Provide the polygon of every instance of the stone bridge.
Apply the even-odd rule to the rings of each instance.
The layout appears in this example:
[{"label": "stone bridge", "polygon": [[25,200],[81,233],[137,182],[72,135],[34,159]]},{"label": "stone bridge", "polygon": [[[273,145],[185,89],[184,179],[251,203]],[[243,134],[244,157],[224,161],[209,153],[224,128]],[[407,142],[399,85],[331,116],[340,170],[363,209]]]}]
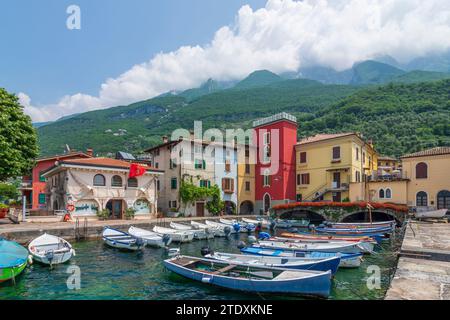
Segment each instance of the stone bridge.
[{"label": "stone bridge", "polygon": [[[332,222],[343,222],[370,221],[370,216],[369,211],[365,205],[358,204],[353,206],[348,204],[342,205],[331,205],[329,204],[319,205],[315,203],[312,205],[302,204],[300,205],[280,205],[272,208],[273,212],[279,217],[287,219],[292,218],[303,219],[309,219],[311,223],[318,224],[325,220]],[[405,220],[407,216],[407,208],[402,206],[392,205],[384,206],[376,205],[371,211],[372,217],[372,221],[377,221],[396,220],[398,224],[402,224]]]}]

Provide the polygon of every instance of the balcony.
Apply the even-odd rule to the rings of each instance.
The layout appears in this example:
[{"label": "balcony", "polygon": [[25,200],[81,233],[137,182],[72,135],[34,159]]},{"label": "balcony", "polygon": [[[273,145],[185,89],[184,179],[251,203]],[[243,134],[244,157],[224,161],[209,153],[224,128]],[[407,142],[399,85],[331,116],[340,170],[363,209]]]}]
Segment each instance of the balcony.
[{"label": "balcony", "polygon": [[373,172],[372,175],[367,177],[369,182],[373,182],[390,181],[396,181],[409,180],[409,178],[402,172],[396,172],[385,174],[387,173]]}]

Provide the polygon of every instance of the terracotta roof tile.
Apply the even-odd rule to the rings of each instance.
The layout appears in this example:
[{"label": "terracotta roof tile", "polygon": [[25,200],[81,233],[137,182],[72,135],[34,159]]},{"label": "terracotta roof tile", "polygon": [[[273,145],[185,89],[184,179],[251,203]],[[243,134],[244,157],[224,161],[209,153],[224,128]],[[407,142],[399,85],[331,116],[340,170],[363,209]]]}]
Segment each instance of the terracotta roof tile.
[{"label": "terracotta roof tile", "polygon": [[79,151],[80,152],[72,152],[65,154],[55,155],[49,156],[45,156],[41,157],[36,160],[38,162],[52,160],[57,160],[67,158],[90,158],[91,156],[83,152]]},{"label": "terracotta roof tile", "polygon": [[[131,162],[124,161],[110,158],[100,157],[96,157],[98,158],[76,159],[70,159],[62,161],[63,163],[74,164],[84,165],[113,167],[122,168],[130,168]],[[139,165],[147,168],[147,170],[162,171],[157,169],[141,163],[139,163]]]},{"label": "terracotta roof tile", "polygon": [[422,157],[423,156],[434,156],[439,155],[450,154],[450,147],[436,147],[430,149],[424,150],[417,152],[404,155],[400,158]]},{"label": "terracotta roof tile", "polygon": [[299,145],[315,142],[331,139],[336,138],[353,135],[357,135],[357,134],[352,132],[348,132],[346,133],[326,134],[318,134],[314,136],[305,138],[301,140],[296,144]]}]

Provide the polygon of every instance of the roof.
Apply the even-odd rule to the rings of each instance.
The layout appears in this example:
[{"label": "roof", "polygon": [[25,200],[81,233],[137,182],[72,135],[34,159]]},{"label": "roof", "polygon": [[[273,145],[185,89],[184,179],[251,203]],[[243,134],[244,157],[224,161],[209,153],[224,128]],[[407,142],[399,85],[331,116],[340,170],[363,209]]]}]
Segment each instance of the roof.
[{"label": "roof", "polygon": [[426,156],[435,156],[439,155],[450,154],[450,147],[446,146],[444,147],[437,147],[413,153],[408,154],[401,156],[402,159],[405,158],[421,157]]},{"label": "roof", "polygon": [[72,152],[65,154],[56,155],[50,156],[41,157],[35,160],[38,162],[52,160],[57,160],[67,158],[79,157],[82,158],[91,158],[92,156],[80,151],[76,152]]},{"label": "roof", "polygon": [[176,144],[180,142],[182,140],[176,140],[172,141],[169,141],[158,145],[150,148],[146,150],[143,151],[148,153],[154,150],[159,149],[163,147]]},{"label": "roof", "polygon": [[[122,168],[129,169],[132,163],[126,161],[109,158],[101,157],[97,157],[99,158],[76,159],[68,159],[60,162],[60,163],[65,164],[90,165],[88,166],[99,166],[119,168]],[[142,166],[146,168],[147,170],[162,171],[147,165],[139,164]]]},{"label": "roof", "polygon": [[253,127],[257,127],[269,124],[275,122],[285,120],[292,122],[296,124],[297,124],[297,118],[294,116],[285,112],[282,112],[271,116],[255,120],[253,123]]},{"label": "roof", "polygon": [[326,134],[318,134],[314,136],[305,138],[301,140],[297,143],[297,145],[301,145],[316,142],[332,139],[348,136],[355,135],[361,138],[357,133],[352,132],[348,132],[346,133]]},{"label": "roof", "polygon": [[131,153],[127,153],[122,151],[118,151],[116,154],[116,158],[126,160],[136,160],[136,159]]}]

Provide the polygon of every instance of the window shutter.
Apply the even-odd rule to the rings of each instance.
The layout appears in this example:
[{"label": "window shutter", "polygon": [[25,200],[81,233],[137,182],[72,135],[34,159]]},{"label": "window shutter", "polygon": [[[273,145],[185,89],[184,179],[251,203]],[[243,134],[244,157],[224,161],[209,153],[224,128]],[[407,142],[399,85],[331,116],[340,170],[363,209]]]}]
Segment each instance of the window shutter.
[{"label": "window shutter", "polygon": [[202,162],[203,169],[206,169],[206,162],[204,159]]},{"label": "window shutter", "polygon": [[225,178],[222,178],[222,190],[225,190]]},{"label": "window shutter", "polygon": [[234,179],[231,179],[230,181],[231,183],[230,190],[234,192]]},{"label": "window shutter", "polygon": [[333,159],[340,159],[340,148],[338,145],[337,147],[333,147]]}]

